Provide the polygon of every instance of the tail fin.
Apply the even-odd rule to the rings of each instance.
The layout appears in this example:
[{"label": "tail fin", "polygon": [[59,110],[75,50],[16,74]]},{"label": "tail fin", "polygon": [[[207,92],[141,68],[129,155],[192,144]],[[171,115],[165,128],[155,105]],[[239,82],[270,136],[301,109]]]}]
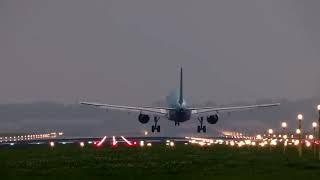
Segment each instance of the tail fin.
[{"label": "tail fin", "polygon": [[178,101],[181,106],[183,102],[183,70],[181,66],[180,71],[180,88],[179,97],[179,101]]}]

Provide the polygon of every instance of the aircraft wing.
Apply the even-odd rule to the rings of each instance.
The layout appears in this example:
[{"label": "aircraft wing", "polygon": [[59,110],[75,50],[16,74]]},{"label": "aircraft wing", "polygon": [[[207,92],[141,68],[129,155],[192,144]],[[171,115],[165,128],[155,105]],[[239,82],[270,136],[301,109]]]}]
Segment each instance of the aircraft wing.
[{"label": "aircraft wing", "polygon": [[161,116],[167,115],[167,111],[171,108],[166,108],[154,107],[156,108],[148,107],[141,107],[127,106],[113,105],[109,104],[105,104],[90,102],[80,102],[80,104],[90,106],[96,107],[104,109],[121,110],[131,112],[142,112],[148,114],[152,114],[163,115]]},{"label": "aircraft wing", "polygon": [[190,108],[192,113],[193,114],[195,115],[200,114],[214,112],[229,111],[246,110],[252,109],[265,108],[271,107],[278,106],[281,104],[279,103],[275,103],[273,104],[263,104],[255,105],[243,106],[225,107],[212,107],[194,108]]}]

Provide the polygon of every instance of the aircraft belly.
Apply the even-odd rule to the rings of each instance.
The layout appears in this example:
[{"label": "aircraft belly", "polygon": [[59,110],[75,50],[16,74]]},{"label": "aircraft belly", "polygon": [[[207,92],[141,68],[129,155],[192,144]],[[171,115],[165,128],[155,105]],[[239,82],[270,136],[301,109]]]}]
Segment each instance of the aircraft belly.
[{"label": "aircraft belly", "polygon": [[172,111],[169,113],[169,117],[168,119],[172,121],[179,122],[184,122],[190,120],[191,115],[191,111],[187,110],[183,111]]}]

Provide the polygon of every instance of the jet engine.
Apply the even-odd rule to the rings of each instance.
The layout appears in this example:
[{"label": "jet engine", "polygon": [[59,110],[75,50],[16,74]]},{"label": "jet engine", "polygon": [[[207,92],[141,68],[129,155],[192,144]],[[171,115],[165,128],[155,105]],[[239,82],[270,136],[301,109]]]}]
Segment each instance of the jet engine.
[{"label": "jet engine", "polygon": [[207,122],[210,124],[216,124],[218,122],[219,118],[218,114],[216,114],[214,115],[208,116],[207,118]]},{"label": "jet engine", "polygon": [[139,115],[138,119],[140,123],[145,124],[149,122],[150,118],[150,116],[148,115],[143,114],[139,114]]}]

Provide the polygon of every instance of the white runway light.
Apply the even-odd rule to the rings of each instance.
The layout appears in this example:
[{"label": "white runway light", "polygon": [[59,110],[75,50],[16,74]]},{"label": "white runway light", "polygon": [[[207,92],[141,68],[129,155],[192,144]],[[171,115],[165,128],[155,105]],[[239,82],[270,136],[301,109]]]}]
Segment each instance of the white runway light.
[{"label": "white runway light", "polygon": [[80,142],[80,147],[84,147],[85,146],[84,142]]},{"label": "white runway light", "polygon": [[143,147],[144,145],[144,141],[140,141],[140,146]]},{"label": "white runway light", "polygon": [[172,147],[176,146],[175,145],[175,144],[172,140],[170,143],[171,148]]},{"label": "white runway light", "polygon": [[55,145],[55,143],[54,142],[50,142],[50,147],[54,147]]}]

